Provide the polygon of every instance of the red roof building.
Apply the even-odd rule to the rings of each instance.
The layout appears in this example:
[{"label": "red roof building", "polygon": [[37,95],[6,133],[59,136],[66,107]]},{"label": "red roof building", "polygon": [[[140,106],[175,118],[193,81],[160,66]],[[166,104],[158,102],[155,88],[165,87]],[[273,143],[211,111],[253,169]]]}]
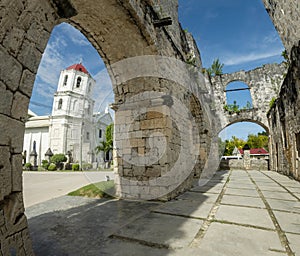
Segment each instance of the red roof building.
[{"label": "red roof building", "polygon": [[[250,149],[250,155],[269,155],[269,152],[263,148],[257,148],[253,149]],[[242,155],[244,154],[244,150],[243,149],[239,149],[239,151]]]},{"label": "red roof building", "polygon": [[90,74],[89,73],[85,67],[80,63],[76,64],[75,64],[67,68],[67,70],[73,70],[71,69],[76,70],[82,72],[86,74]]}]

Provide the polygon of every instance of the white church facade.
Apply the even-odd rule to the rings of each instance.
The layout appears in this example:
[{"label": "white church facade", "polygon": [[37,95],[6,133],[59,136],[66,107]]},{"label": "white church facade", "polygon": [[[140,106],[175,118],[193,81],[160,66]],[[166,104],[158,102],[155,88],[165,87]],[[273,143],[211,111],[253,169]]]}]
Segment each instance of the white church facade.
[{"label": "white church facade", "polygon": [[108,110],[102,113],[93,113],[94,105],[94,101],[92,98],[92,92],[95,85],[95,81],[83,65],[80,63],[71,66],[61,72],[56,93],[54,95],[52,114],[49,116],[38,116],[29,111],[29,117],[25,125],[24,148],[23,146],[24,158],[24,162],[28,162],[32,161],[30,155],[34,153],[37,155],[37,165],[41,165],[43,159],[47,159],[46,153],[50,150],[52,154],[62,153],[66,155],[71,153],[73,162],[100,164],[104,162],[104,154],[97,154],[95,149],[105,138],[105,130],[107,126],[113,122],[113,120]]}]

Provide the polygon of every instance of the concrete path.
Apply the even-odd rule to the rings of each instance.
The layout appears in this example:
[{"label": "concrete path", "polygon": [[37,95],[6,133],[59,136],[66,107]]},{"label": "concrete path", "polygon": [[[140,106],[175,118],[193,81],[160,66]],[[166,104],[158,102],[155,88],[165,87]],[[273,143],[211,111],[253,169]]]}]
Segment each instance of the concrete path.
[{"label": "concrete path", "polygon": [[88,199],[64,196],[41,204],[34,205],[26,210],[29,218],[29,225],[36,255],[108,255],[127,256],[196,255],[223,256],[256,255],[300,255],[300,183],[279,174],[271,172],[247,171],[234,171],[230,172],[219,172],[204,186],[194,188],[168,203]]},{"label": "concrete path", "polygon": [[88,184],[101,181],[106,180],[106,176],[110,176],[113,180],[114,175],[112,171],[108,172],[35,172],[23,171],[23,185],[24,201],[25,207],[28,207],[38,203],[40,203],[66,194]]}]

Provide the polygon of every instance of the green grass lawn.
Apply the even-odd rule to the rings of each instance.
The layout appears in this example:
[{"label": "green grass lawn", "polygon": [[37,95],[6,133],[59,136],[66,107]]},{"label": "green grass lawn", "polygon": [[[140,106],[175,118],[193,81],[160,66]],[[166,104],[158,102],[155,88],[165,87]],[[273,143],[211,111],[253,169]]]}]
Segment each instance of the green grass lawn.
[{"label": "green grass lawn", "polygon": [[93,198],[114,198],[115,192],[115,188],[113,179],[109,181],[104,181],[93,184],[88,185],[78,189],[69,193],[68,194],[68,195],[73,196],[79,196]]}]

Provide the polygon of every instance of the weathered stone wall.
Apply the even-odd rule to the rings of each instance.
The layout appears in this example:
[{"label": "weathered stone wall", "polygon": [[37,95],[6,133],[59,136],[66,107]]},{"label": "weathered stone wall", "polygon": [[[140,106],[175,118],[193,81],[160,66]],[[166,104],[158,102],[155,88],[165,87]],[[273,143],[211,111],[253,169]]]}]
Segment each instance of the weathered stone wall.
[{"label": "weathered stone wall", "polygon": [[290,67],[283,84],[278,98],[268,114],[270,130],[271,146],[270,150],[271,156],[271,168],[277,171],[293,177],[300,180],[300,115],[299,111],[300,103],[300,99],[299,95],[300,89],[300,45],[294,46],[291,52],[291,62]]},{"label": "weathered stone wall", "polygon": [[269,14],[277,30],[286,49],[290,53],[293,46],[297,45],[300,37],[300,4],[298,0],[263,0],[267,11]]},{"label": "weathered stone wall", "polygon": [[[217,76],[211,78],[211,83],[214,102],[214,107],[221,122],[220,131],[231,124],[242,121],[252,121],[262,126],[268,131],[268,126],[267,113],[270,107],[269,104],[272,98],[277,96],[284,78],[284,74],[286,69],[284,64],[268,64],[258,68],[248,71],[241,71],[234,73]],[[239,81],[243,82],[249,86],[252,101],[253,109],[249,110],[243,110],[238,113],[233,113],[231,114],[224,110],[224,106],[227,105],[225,89],[229,83],[235,81]]]},{"label": "weathered stone wall", "polygon": [[[41,0],[3,0],[0,5],[0,97],[1,101],[0,112],[0,227],[0,255],[33,255],[28,233],[22,198],[22,158],[21,154],[24,131],[24,122],[35,76],[42,54],[54,26],[63,21],[68,22],[80,30],[94,46],[102,57],[112,78],[115,95],[116,121],[116,136],[121,150],[116,157],[118,178],[116,182],[120,196],[139,198],[173,197],[190,186],[194,176],[199,176],[208,154],[210,139],[208,117],[201,107],[201,103],[197,94],[198,84],[184,83],[190,80],[184,69],[180,69],[186,80],[181,81],[182,76],[173,79],[176,65],[184,65],[191,55],[195,56],[195,62],[201,70],[201,62],[198,51],[191,36],[183,32],[177,19],[177,1],[164,2],[165,13],[172,17],[172,26],[156,26],[154,21],[160,21],[160,17],[149,1],[122,1],[104,0],[97,4],[92,0],[53,1]],[[160,61],[152,65],[150,56],[167,56],[179,62],[169,66],[168,59],[162,66]],[[149,76],[144,71],[149,71],[150,66],[154,72]],[[170,69],[169,76],[165,76],[166,69]],[[129,65],[124,64],[122,60],[129,60]],[[132,69],[134,62],[139,68]],[[146,63],[145,70],[140,67]]]},{"label": "weathered stone wall", "polygon": [[1,104],[0,109],[0,209],[0,255],[33,255],[27,227],[27,222],[24,212],[22,190],[22,150],[24,131],[24,121],[27,114],[28,105],[36,72],[43,52],[53,27],[57,23],[58,15],[48,1],[19,1],[1,1],[0,8],[0,100]]}]

